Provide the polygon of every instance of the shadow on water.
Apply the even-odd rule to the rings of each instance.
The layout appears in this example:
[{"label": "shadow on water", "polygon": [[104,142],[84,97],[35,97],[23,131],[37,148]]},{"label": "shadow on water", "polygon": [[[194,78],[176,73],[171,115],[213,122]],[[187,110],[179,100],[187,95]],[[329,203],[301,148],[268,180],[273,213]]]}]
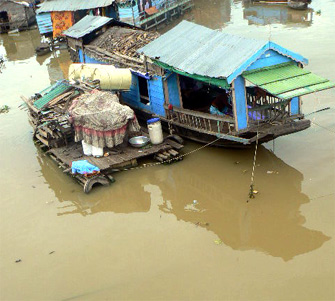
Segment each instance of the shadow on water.
[{"label": "shadow on water", "polygon": [[[179,220],[191,223],[196,227],[201,227],[215,233],[224,244],[235,250],[255,250],[288,261],[299,255],[318,249],[330,238],[321,232],[304,227],[305,218],[300,211],[301,206],[310,202],[309,198],[301,192],[303,176],[300,172],[285,163],[264,147],[259,148],[256,173],[256,188],[259,192],[255,199],[247,203],[248,188],[250,184],[250,177],[252,150],[244,151],[209,149],[213,154],[212,159],[206,154],[187,158],[182,162],[168,166],[161,166],[149,169],[120,173],[121,182],[116,174],[116,182],[109,187],[96,188],[88,195],[84,194],[81,187],[61,172],[53,161],[39,153],[38,158],[42,174],[60,202],[59,216],[78,214],[86,216],[102,212],[125,213],[141,212],[145,214],[172,214]],[[159,197],[151,192],[152,188],[158,192]]]}]

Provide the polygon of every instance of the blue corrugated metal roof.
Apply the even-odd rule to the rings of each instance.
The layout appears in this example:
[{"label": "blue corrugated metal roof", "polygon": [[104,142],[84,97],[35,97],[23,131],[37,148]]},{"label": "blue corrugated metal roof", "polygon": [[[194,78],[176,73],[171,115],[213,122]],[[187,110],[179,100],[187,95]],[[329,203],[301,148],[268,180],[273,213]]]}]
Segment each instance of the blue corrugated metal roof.
[{"label": "blue corrugated metal roof", "polygon": [[77,39],[82,37],[86,35],[103,26],[114,19],[111,18],[98,16],[93,16],[87,15],[82,19],[71,27],[65,31],[63,33],[67,36]]},{"label": "blue corrugated metal roof", "polygon": [[44,13],[36,15],[36,19],[39,31],[42,34],[49,33],[53,32],[53,30],[51,18],[51,14],[49,13]]},{"label": "blue corrugated metal roof", "polygon": [[90,1],[84,0],[47,0],[42,3],[37,11],[38,14],[45,12],[60,11],[74,11],[81,10],[90,9],[109,6],[115,2],[115,0],[88,0]]},{"label": "blue corrugated metal roof", "polygon": [[[240,37],[214,30],[186,21],[182,21],[181,23],[157,39],[137,51],[153,59],[156,59],[168,65],[191,74],[197,74],[203,76],[215,78],[227,78],[235,72],[241,73],[245,70],[240,70],[254,62],[251,59],[261,51],[276,47],[283,49],[278,45],[271,42]],[[293,59],[300,61],[302,57],[288,51],[290,55],[295,56]],[[229,77],[229,83],[231,82]]]}]

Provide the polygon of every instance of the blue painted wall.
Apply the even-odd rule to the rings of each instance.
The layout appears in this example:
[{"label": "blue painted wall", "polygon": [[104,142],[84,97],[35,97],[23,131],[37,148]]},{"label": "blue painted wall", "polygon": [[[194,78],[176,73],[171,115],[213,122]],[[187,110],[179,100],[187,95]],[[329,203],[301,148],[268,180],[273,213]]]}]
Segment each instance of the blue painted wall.
[{"label": "blue painted wall", "polygon": [[142,107],[139,105],[143,105],[140,101],[140,96],[138,83],[138,79],[136,75],[132,74],[132,81],[131,86],[129,91],[125,92],[121,92],[122,97],[123,101],[131,106],[135,107],[139,109]]},{"label": "blue painted wall", "polygon": [[112,18],[117,19],[117,13],[113,5],[106,7],[105,10],[106,17],[108,17]]},{"label": "blue painted wall", "polygon": [[177,74],[173,73],[174,74],[169,75],[167,79],[168,92],[169,98],[169,103],[173,105],[174,106],[180,107],[180,96],[178,86],[178,78]]},{"label": "blue painted wall", "polygon": [[165,116],[164,103],[165,99],[164,94],[164,90],[162,77],[158,76],[154,76],[151,80],[148,80],[148,87],[150,103],[151,108],[151,112],[161,116]]},{"label": "blue painted wall", "polygon": [[294,97],[293,99],[292,97],[291,104],[291,108],[290,106],[291,111],[291,115],[295,115],[300,113],[299,102],[299,97]]},{"label": "blue painted wall", "polygon": [[237,123],[238,131],[242,129],[247,128],[247,110],[246,106],[245,89],[245,82],[244,77],[240,76],[235,79],[234,83],[235,103],[236,115],[237,119]]},{"label": "blue painted wall", "polygon": [[[89,56],[85,54],[85,63],[90,64],[108,64],[105,62],[103,62],[90,57],[91,56]],[[82,50],[80,48],[79,51],[79,61],[80,63],[84,63],[83,54]]]},{"label": "blue painted wall", "polygon": [[250,66],[246,69],[249,70],[251,70],[259,68],[266,67],[278,64],[289,62],[293,61],[293,60],[285,56],[284,56],[273,50],[268,50]]}]

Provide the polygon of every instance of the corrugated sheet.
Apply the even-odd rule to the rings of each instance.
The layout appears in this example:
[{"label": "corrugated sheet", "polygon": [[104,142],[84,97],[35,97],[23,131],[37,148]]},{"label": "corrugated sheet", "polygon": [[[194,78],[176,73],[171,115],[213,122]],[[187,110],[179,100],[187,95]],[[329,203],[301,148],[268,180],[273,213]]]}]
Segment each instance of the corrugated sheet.
[{"label": "corrugated sheet", "polygon": [[326,79],[298,67],[293,64],[285,64],[281,65],[278,65],[271,68],[267,68],[250,71],[242,74],[245,79],[265,90],[271,94],[283,99],[290,99],[294,97],[303,95],[335,87],[335,84]]},{"label": "corrugated sheet", "polygon": [[87,15],[82,19],[74,25],[65,31],[63,33],[67,36],[77,39],[82,37],[86,35],[103,26],[114,19],[111,18],[98,16],[93,16]]},{"label": "corrugated sheet", "polygon": [[244,72],[243,75],[245,78],[254,84],[259,86],[283,79],[287,79],[291,77],[296,77],[296,76],[310,73],[311,72],[305,69],[299,68],[294,64],[290,63],[286,64],[285,63],[281,65],[276,65],[255,70]]},{"label": "corrugated sheet", "polygon": [[323,83],[305,87],[295,90],[291,91],[281,94],[278,95],[279,98],[286,99],[291,99],[291,98],[304,95],[309,94],[320,91],[328,89],[333,88],[335,87],[335,83],[329,81],[324,83]]},{"label": "corrugated sheet", "polygon": [[36,18],[39,31],[42,34],[50,33],[54,31],[53,30],[51,18],[51,14],[49,13],[44,13],[36,15]]},{"label": "corrugated sheet", "polygon": [[262,48],[267,45],[267,41],[262,41],[240,37],[213,30],[187,21],[182,21],[181,23],[154,41],[137,51],[143,53],[149,57],[154,58],[166,64],[184,71],[191,74],[196,74],[209,77],[219,78],[221,77],[226,78]]},{"label": "corrugated sheet", "polygon": [[63,93],[70,88],[70,85],[68,83],[64,82],[58,82],[57,84],[50,87],[51,88],[53,88],[43,96],[35,101],[34,104],[35,107],[40,110],[47,104],[52,100]]},{"label": "corrugated sheet", "polygon": [[328,82],[328,80],[321,77],[312,73],[308,73],[310,74],[307,74],[280,80],[267,84],[259,86],[264,90],[271,91],[271,94],[275,94],[276,95],[289,91],[309,86],[326,82]]},{"label": "corrugated sheet", "polygon": [[74,11],[81,10],[90,9],[109,6],[115,2],[115,0],[81,0],[48,0],[50,1],[45,1],[41,4],[39,9],[37,11],[38,14],[45,12],[60,11]]}]

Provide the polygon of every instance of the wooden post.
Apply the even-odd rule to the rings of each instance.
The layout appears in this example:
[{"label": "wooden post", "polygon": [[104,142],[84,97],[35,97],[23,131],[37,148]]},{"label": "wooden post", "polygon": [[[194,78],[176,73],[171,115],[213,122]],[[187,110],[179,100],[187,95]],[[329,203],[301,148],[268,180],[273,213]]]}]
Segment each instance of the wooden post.
[{"label": "wooden post", "polygon": [[233,113],[235,124],[235,130],[238,131],[238,123],[237,118],[236,105],[235,90],[234,86],[234,82],[233,81],[231,85],[232,97],[232,105]]}]

